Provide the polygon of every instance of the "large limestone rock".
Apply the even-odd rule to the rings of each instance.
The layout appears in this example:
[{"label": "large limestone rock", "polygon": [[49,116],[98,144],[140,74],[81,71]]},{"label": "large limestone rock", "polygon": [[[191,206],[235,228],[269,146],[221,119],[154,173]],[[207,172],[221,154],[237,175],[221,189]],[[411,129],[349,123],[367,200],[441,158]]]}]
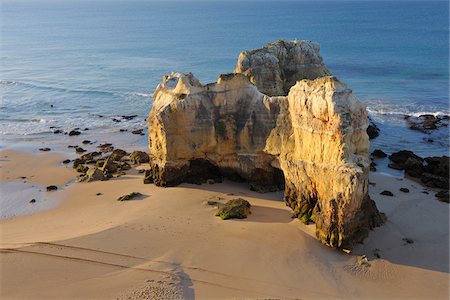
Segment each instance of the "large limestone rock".
[{"label": "large limestone rock", "polygon": [[250,81],[257,86],[258,90],[265,94],[270,96],[287,95],[291,87],[300,79],[314,79],[332,74],[326,67],[320,54],[320,46],[310,41],[294,40],[296,41],[283,41],[281,40],[267,45],[262,48],[241,52],[235,69],[235,73],[242,73],[249,77]]},{"label": "large limestone rock", "polygon": [[368,230],[382,223],[382,217],[372,200],[368,197],[369,141],[366,131],[368,120],[365,106],[352,95],[352,91],[336,78],[330,76],[320,77],[313,80],[301,80],[291,87],[287,96],[266,96],[242,74],[220,75],[215,83],[203,85],[191,74],[173,73],[165,76],[154,92],[154,102],[148,120],[151,172],[155,185],[170,186],[185,182],[200,182],[208,179],[225,177],[248,181],[252,189],[259,191],[269,191],[284,188],[286,203],[303,222],[316,222],[316,235],[323,243],[333,247],[350,247],[355,242],[360,242],[368,234]]}]

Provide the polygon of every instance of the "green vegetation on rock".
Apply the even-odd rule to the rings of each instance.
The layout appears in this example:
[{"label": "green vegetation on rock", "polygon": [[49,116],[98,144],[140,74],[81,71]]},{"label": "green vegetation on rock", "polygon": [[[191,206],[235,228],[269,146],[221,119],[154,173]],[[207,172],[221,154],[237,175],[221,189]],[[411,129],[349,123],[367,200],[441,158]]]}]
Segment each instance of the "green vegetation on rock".
[{"label": "green vegetation on rock", "polygon": [[241,198],[236,198],[238,199],[234,199],[230,200],[223,205],[215,215],[219,217],[223,220],[231,219],[234,218],[241,219],[245,218],[251,213],[250,210],[251,205],[248,201]]},{"label": "green vegetation on rock", "polygon": [[216,137],[224,137],[226,132],[226,127],[225,123],[221,120],[220,120],[216,122],[214,126],[215,128],[215,133]]}]

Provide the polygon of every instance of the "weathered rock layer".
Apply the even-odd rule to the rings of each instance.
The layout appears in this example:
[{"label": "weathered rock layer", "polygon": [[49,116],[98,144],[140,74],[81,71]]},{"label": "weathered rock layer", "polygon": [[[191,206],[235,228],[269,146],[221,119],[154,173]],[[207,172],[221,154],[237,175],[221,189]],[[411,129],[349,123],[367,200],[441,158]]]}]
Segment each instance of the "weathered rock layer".
[{"label": "weathered rock layer", "polygon": [[[154,92],[154,103],[148,119],[151,173],[154,183],[161,186],[171,186],[183,182],[200,183],[208,179],[220,181],[222,177],[248,181],[252,189],[259,191],[271,191],[285,188],[285,202],[303,222],[316,222],[316,236],[324,243],[333,247],[349,247],[352,243],[361,241],[367,234],[369,229],[382,223],[382,218],[374,203],[368,196],[369,143],[366,131],[368,122],[365,106],[352,95],[352,91],[336,78],[328,75],[329,71],[323,66],[322,71],[289,73],[284,70],[283,87],[276,84],[271,94],[283,94],[287,88],[287,96],[269,96],[260,92],[260,87],[268,87],[273,77],[256,76],[254,67],[251,74],[234,74],[220,75],[216,83],[203,85],[191,74],[173,73],[165,76]],[[281,70],[289,67],[289,61],[301,61],[301,57],[311,57],[303,46],[294,51],[300,42],[282,42],[286,49],[291,49],[283,57],[290,58],[279,64]],[[291,74],[290,83],[285,82],[287,73]],[[256,86],[249,81],[249,77],[256,78]],[[311,46],[314,51],[319,48]]]}]

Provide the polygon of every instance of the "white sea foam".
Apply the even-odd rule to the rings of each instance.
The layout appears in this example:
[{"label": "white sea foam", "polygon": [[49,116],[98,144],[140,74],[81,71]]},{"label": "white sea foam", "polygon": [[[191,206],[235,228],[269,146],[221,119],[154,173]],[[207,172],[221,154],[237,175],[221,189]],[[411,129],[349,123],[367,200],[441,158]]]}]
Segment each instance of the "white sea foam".
[{"label": "white sea foam", "polygon": [[406,115],[419,117],[421,115],[428,114],[436,116],[449,115],[449,110],[442,110],[442,108],[438,108],[431,105],[424,105],[406,104],[400,105],[392,103],[388,103],[384,101],[376,99],[366,101],[369,115],[381,117],[385,116],[385,117],[402,119]]},{"label": "white sea foam", "polygon": [[132,93],[132,95],[143,97],[151,97],[151,95],[146,93],[134,92],[136,93]]}]

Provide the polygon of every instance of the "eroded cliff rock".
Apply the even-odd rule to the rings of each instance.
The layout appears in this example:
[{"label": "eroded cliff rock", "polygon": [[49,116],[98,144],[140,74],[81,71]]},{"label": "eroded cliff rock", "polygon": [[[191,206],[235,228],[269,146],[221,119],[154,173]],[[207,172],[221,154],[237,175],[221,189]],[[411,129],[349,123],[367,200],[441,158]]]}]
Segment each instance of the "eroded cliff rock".
[{"label": "eroded cliff rock", "polygon": [[304,79],[309,79],[311,80],[332,74],[326,67],[320,54],[320,46],[310,41],[297,40],[293,41],[285,41],[282,40],[269,44],[262,48],[241,52],[234,72],[246,75],[252,83],[256,85],[259,91],[270,96],[274,96],[287,95],[291,87],[299,80]]},{"label": "eroded cliff rock", "polygon": [[210,179],[220,181],[222,177],[248,181],[252,189],[259,191],[271,191],[284,188],[286,203],[303,222],[316,222],[316,235],[323,243],[333,247],[350,247],[355,242],[360,242],[368,234],[368,230],[381,224],[383,220],[374,203],[368,196],[369,144],[367,133],[368,120],[365,106],[352,95],[352,91],[333,76],[324,76],[311,80],[299,80],[290,88],[287,96],[269,96],[262,93],[249,80],[247,74],[228,74],[219,76],[217,82],[203,85],[191,74],[173,73],[165,76],[154,92],[154,103],[148,119],[151,175],[155,184],[162,186],[171,186],[183,182],[200,183]]}]

